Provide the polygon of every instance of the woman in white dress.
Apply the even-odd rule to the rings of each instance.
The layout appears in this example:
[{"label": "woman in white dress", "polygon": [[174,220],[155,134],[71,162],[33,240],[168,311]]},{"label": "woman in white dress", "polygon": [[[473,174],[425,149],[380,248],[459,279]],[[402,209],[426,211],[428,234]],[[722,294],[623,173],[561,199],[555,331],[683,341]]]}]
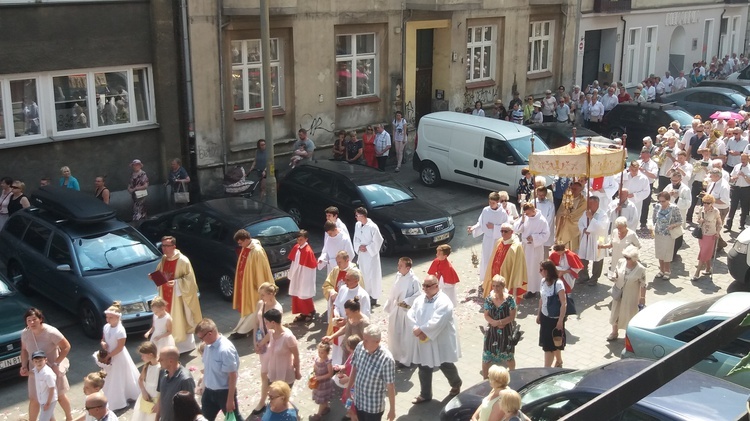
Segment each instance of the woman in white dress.
[{"label": "woman in white dress", "polygon": [[274,283],[266,282],[260,285],[259,290],[260,301],[258,302],[256,315],[257,319],[257,327],[254,333],[254,348],[259,357],[261,370],[260,377],[261,390],[259,402],[252,412],[252,415],[261,415],[265,410],[269,383],[268,378],[268,362],[271,357],[271,353],[267,352],[268,345],[260,345],[263,340],[269,331],[264,319],[263,314],[268,310],[275,309],[283,314],[283,309],[280,303],[276,299],[278,288]]},{"label": "woman in white dress", "polygon": [[167,303],[163,298],[156,296],[152,301],[151,307],[153,312],[153,316],[152,327],[146,332],[145,337],[155,344],[157,352],[166,346],[175,346],[175,341],[172,335],[172,316],[166,311]]},{"label": "woman in white dress", "polygon": [[645,296],[647,287],[646,276],[646,270],[638,261],[638,250],[633,246],[628,246],[622,253],[624,258],[617,263],[616,272],[616,277],[614,281],[616,287],[621,289],[621,295],[619,299],[613,298],[611,309],[610,322],[612,326],[612,333],[607,337],[607,341],[615,341],[618,337],[618,333],[620,329],[626,329],[629,322],[640,310],[645,304]]},{"label": "woman in white dress", "polygon": [[139,379],[139,384],[141,392],[135,404],[130,421],[154,421],[156,418],[156,414],[152,413],[153,405],[157,401],[159,394],[157,389],[161,367],[158,361],[158,347],[152,342],[143,342],[138,349],[142,360],[145,364],[143,365]]},{"label": "woman in white dress", "polygon": [[614,220],[615,227],[611,234],[610,240],[607,244],[599,245],[599,248],[610,249],[611,256],[611,260],[609,268],[611,274],[614,272],[620,259],[623,257],[622,252],[628,246],[632,245],[638,249],[641,247],[637,234],[633,230],[628,228],[627,223],[627,218],[620,216]]},{"label": "woman in white dress", "polygon": [[125,345],[127,334],[121,322],[122,310],[119,302],[115,301],[105,312],[107,324],[103,327],[103,337],[100,345],[107,353],[107,361],[110,363],[106,365],[107,379],[103,388],[104,393],[108,400],[109,407],[116,411],[127,407],[129,400],[135,401],[141,393],[138,384],[139,373]]}]

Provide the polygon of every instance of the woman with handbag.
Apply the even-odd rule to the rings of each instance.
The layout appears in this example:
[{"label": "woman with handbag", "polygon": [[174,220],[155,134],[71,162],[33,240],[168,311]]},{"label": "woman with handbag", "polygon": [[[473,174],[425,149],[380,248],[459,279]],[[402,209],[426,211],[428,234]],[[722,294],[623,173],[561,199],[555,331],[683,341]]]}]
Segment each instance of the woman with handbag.
[{"label": "woman with handbag", "polygon": [[260,401],[252,411],[252,415],[258,415],[264,412],[266,408],[266,396],[268,392],[268,386],[270,383],[268,379],[268,367],[271,356],[267,351],[267,345],[261,345],[261,343],[269,332],[269,329],[265,322],[263,316],[266,311],[274,308],[283,314],[283,309],[280,303],[275,299],[279,288],[275,284],[268,282],[264,282],[258,289],[260,300],[257,305],[258,310],[256,314],[257,320],[257,327],[254,332],[254,349],[260,360],[260,380],[261,386]]},{"label": "woman with handbag", "polygon": [[647,285],[645,268],[639,263],[638,249],[631,244],[622,251],[623,258],[617,263],[613,280],[614,284],[610,293],[613,299],[611,306],[610,323],[612,327],[612,333],[606,338],[609,342],[616,340],[620,329],[626,329],[629,322],[645,304],[645,297]]},{"label": "woman with handbag", "polygon": [[675,240],[682,235],[682,219],[681,214],[677,205],[671,203],[671,197],[669,193],[661,191],[657,196],[658,202],[655,206],[652,216],[652,220],[654,228],[655,256],[659,261],[659,267],[660,271],[656,274],[656,278],[670,279],[671,275],[670,269],[674,254]]},{"label": "woman with handbag", "polygon": [[693,232],[693,236],[698,238],[699,249],[698,260],[698,264],[694,275],[690,281],[698,281],[700,277],[700,272],[704,265],[706,269],[704,275],[711,276],[711,264],[715,254],[716,248],[716,244],[721,228],[721,219],[719,210],[714,207],[715,198],[709,194],[705,194],[702,198],[702,208],[698,222],[698,226]]},{"label": "woman with handbag", "polygon": [[132,172],[127,191],[131,194],[133,202],[133,213],[132,220],[135,221],[147,218],[146,205],[146,198],[148,194],[147,190],[149,186],[149,182],[148,177],[145,171],[143,171],[143,163],[138,159],[134,159],[130,164]]},{"label": "woman with handbag", "polygon": [[504,365],[512,371],[515,367],[514,351],[516,344],[513,339],[513,329],[516,324],[515,320],[517,312],[515,299],[506,289],[505,280],[501,275],[495,275],[491,281],[492,290],[486,299],[483,306],[484,312],[484,318],[488,324],[485,334],[482,357],[482,375],[484,379],[488,378],[488,371],[493,364]]},{"label": "woman with handbag", "polygon": [[[539,346],[544,350],[544,367],[551,367],[554,359],[554,367],[563,367],[561,353],[565,346],[566,340],[564,323],[567,309],[567,298],[563,282],[559,277],[553,261],[547,260],[540,265],[540,273],[543,278],[540,291],[540,297],[536,321],[540,325],[539,336]],[[548,305],[552,302],[557,303],[559,307]],[[557,296],[558,300],[553,300],[553,296]]]},{"label": "woman with handbag", "polygon": [[632,245],[637,248],[641,247],[637,234],[633,230],[628,228],[627,223],[627,218],[620,216],[614,220],[615,229],[611,232],[610,240],[607,244],[599,245],[598,248],[610,249],[611,259],[609,270],[611,272],[615,272],[618,264],[623,256],[623,250]]}]

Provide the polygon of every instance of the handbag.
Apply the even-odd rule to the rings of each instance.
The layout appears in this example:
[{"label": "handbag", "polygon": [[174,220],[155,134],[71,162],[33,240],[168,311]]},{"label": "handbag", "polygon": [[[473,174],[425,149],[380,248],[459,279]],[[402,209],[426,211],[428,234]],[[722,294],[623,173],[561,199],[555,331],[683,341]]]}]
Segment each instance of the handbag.
[{"label": "handbag", "polygon": [[186,190],[185,183],[179,183],[178,189],[174,193],[174,203],[185,204],[189,203],[190,199],[190,193]]},{"label": "handbag", "polygon": [[[556,318],[560,316],[561,302],[557,293],[556,288],[556,281],[553,288],[553,294],[547,297],[547,309],[548,317],[552,318]],[[567,302],[566,316],[571,315],[577,314],[574,302],[572,298],[569,294],[566,294],[566,304]]]},{"label": "handbag", "polygon": [[675,240],[683,235],[683,229],[681,225],[677,227],[670,230],[669,231],[670,237]]},{"label": "handbag", "polygon": [[614,301],[620,301],[622,297],[622,292],[623,294],[622,288],[618,287],[614,284],[610,290],[610,295]]},{"label": "handbag", "polygon": [[148,194],[147,190],[137,190],[133,192],[136,199],[140,199],[146,197]]},{"label": "handbag", "polygon": [[517,345],[521,339],[523,333],[521,330],[520,324],[515,321],[513,321],[511,325],[511,332],[509,336],[509,340],[506,346],[506,352],[510,352]]},{"label": "handbag", "polygon": [[[692,232],[692,236],[697,239],[702,239],[703,237],[703,231],[701,226],[697,226]],[[703,216],[703,212],[701,215],[701,219]]]}]

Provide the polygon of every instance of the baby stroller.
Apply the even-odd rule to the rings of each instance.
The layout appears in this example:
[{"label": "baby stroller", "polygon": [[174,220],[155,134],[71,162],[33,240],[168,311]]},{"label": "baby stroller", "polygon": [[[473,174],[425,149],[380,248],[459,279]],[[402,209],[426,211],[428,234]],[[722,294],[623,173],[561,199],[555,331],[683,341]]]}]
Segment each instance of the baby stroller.
[{"label": "baby stroller", "polygon": [[[224,187],[225,195],[229,197],[251,197],[260,184],[259,180],[252,181],[246,179],[246,174],[244,168],[241,166],[237,166],[229,170],[228,170],[224,177],[223,183]],[[256,175],[254,171],[252,175]]]}]

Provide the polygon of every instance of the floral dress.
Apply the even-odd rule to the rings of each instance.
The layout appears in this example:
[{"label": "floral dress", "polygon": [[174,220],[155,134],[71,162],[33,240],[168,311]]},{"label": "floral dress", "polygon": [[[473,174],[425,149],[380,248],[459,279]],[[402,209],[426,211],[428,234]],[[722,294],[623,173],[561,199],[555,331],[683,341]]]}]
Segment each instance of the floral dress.
[{"label": "floral dress", "polygon": [[[331,378],[317,382],[317,388],[313,390],[312,397],[313,395],[313,401],[318,404],[324,404],[329,402],[333,395],[333,382]],[[317,357],[314,366],[314,373],[316,376],[320,376],[328,374],[328,364],[331,364],[331,359],[323,360]]]},{"label": "floral dress", "polygon": [[[146,218],[146,197],[136,198],[135,193],[130,194],[134,202],[133,207],[133,221],[141,220]],[[129,187],[134,188],[146,185],[149,183],[147,175],[145,171],[141,170],[140,171],[132,173],[129,185]]]},{"label": "floral dress", "polygon": [[[512,324],[509,324],[502,328],[488,326],[485,332],[485,337],[482,358],[482,362],[499,363],[509,361],[514,359],[514,347],[509,342],[511,334]],[[517,308],[515,300],[511,295],[507,295],[505,301],[498,306],[495,305],[490,294],[485,300],[483,308],[493,320],[499,320],[510,316],[511,311]]]}]

